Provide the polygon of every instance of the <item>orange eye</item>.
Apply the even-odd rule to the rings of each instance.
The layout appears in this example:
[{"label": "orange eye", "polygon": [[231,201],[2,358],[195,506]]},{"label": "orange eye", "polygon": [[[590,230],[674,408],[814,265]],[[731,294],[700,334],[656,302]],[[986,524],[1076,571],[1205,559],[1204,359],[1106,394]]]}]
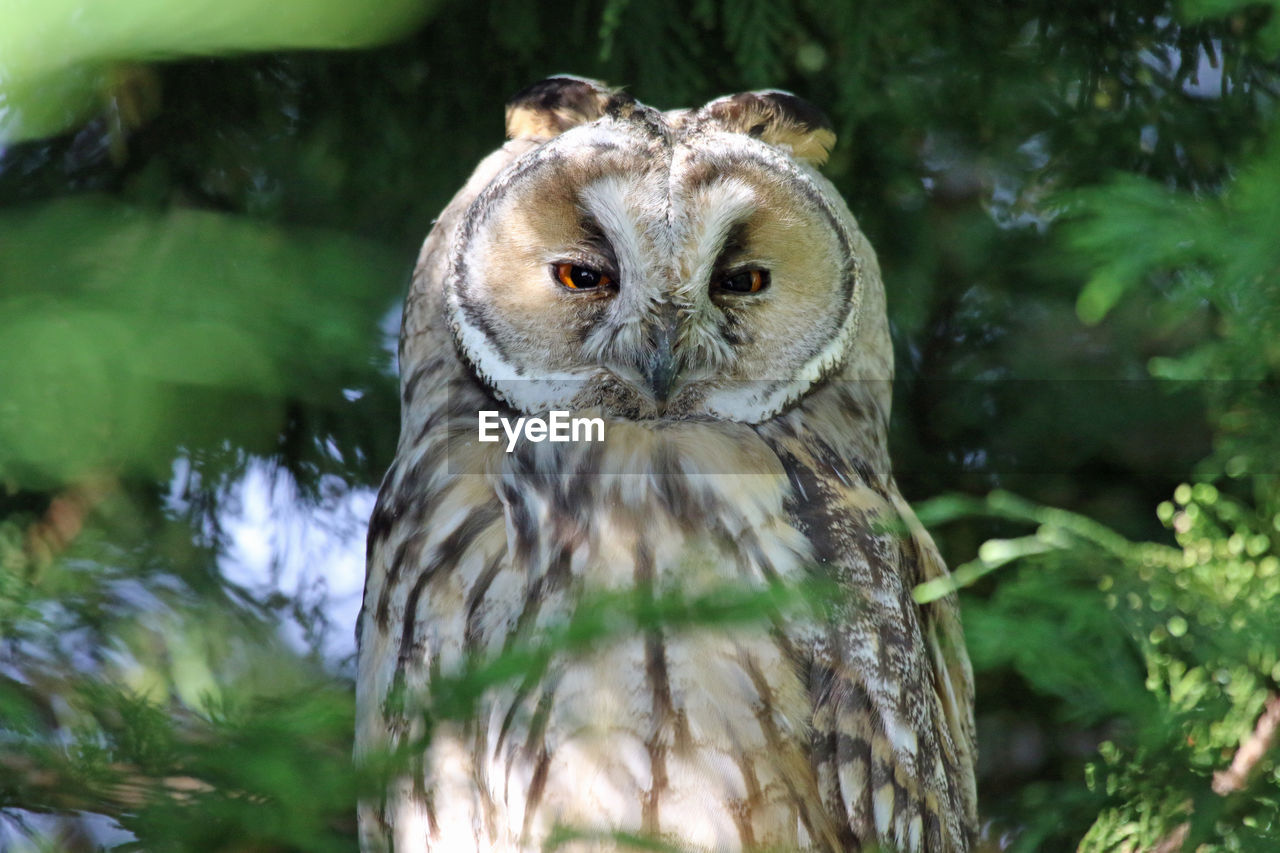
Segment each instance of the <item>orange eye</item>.
[{"label": "orange eye", "polygon": [[565,287],[572,290],[589,290],[608,286],[613,283],[612,279],[606,274],[600,271],[566,262],[553,265],[553,275],[558,282]]},{"label": "orange eye", "polygon": [[767,287],[770,282],[770,275],[768,270],[758,269],[750,269],[720,277],[716,282],[716,286],[719,290],[732,293],[756,293]]}]

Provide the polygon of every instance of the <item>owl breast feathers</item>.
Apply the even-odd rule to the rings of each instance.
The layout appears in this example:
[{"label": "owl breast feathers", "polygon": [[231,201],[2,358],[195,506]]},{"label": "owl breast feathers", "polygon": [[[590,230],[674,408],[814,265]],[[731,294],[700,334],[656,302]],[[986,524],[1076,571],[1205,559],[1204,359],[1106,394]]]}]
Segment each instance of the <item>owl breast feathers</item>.
[{"label": "owl breast feathers", "polygon": [[[406,305],[400,347],[403,409],[399,447],[370,520],[368,573],[359,628],[357,754],[397,757],[382,796],[361,803],[361,839],[365,851],[612,850],[645,838],[682,850],[969,850],[976,834],[971,676],[954,597],[919,606],[912,587],[946,572],[935,546],[898,493],[885,448],[893,362],[876,255],[833,186],[816,171],[835,139],[822,114],[792,95],[768,90],[722,98],[694,110],[657,111],[592,81],[557,76],[522,91],[506,109],[510,141],[483,161],[426,238]],[[827,591],[816,605],[760,607],[756,617],[703,625],[637,618],[584,644],[565,643],[563,626],[603,600],[657,603],[814,584]],[[481,412],[513,422],[563,412],[602,420],[604,432],[574,441],[482,440]],[[455,714],[457,676],[494,660],[525,660],[518,671],[497,671]],[[513,656],[558,641],[547,656]]]}]

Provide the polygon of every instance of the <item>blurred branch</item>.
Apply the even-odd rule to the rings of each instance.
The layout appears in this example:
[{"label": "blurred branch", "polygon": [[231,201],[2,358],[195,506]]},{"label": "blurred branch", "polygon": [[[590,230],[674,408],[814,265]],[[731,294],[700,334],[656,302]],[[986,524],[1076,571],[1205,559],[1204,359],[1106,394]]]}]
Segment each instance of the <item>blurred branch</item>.
[{"label": "blurred branch", "polygon": [[[1253,732],[1244,741],[1235,755],[1228,769],[1213,773],[1212,790],[1220,796],[1226,796],[1244,789],[1254,769],[1273,744],[1277,730],[1280,726],[1280,696],[1273,693],[1268,696]],[[1151,853],[1175,853],[1182,850],[1190,832],[1190,821],[1179,824],[1151,848]]]},{"label": "blurred branch", "polygon": [[1241,745],[1227,770],[1215,772],[1211,788],[1216,793],[1224,796],[1243,789],[1256,766],[1273,744],[1277,731],[1280,726],[1280,696],[1274,693],[1269,695],[1253,732]]},{"label": "blurred branch", "polygon": [[73,542],[83,529],[85,519],[95,507],[116,488],[116,480],[106,477],[89,477],[62,492],[52,500],[43,517],[27,530],[26,549],[33,563],[37,566],[47,565]]},{"label": "blurred branch", "polygon": [[1025,557],[1086,546],[1091,547],[1119,560],[1137,561],[1148,560],[1175,565],[1182,554],[1178,550],[1154,543],[1134,543],[1108,527],[1084,515],[1053,507],[1044,506],[1002,490],[993,490],[984,499],[961,495],[947,495],[916,505],[917,514],[926,528],[966,517],[982,517],[1038,525],[1035,534],[1011,539],[991,539],[981,546],[977,559],[956,567],[947,575],[919,584],[912,592],[917,603],[926,604],[969,586],[996,569]]},{"label": "blurred branch", "polygon": [[187,776],[152,777],[129,765],[113,764],[104,769],[111,777],[106,782],[94,775],[77,772],[71,767],[52,767],[30,755],[0,754],[0,767],[7,779],[0,792],[4,800],[16,800],[9,804],[33,812],[87,811],[112,816],[131,811],[161,798],[184,804],[195,795],[214,792],[214,788],[201,780]]},{"label": "blurred branch", "polygon": [[1190,831],[1190,822],[1185,822],[1180,824],[1168,835],[1163,838],[1151,848],[1151,853],[1177,853],[1182,850]]}]

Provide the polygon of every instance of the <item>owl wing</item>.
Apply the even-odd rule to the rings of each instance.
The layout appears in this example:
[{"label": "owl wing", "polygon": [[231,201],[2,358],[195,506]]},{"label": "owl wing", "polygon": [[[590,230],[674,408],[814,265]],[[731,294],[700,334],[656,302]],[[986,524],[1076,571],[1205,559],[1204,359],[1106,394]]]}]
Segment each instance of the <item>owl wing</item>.
[{"label": "owl wing", "polygon": [[[962,821],[972,835],[977,833],[977,798],[974,771],[977,755],[974,716],[974,688],[972,667],[966,649],[957,594],[951,593],[941,599],[926,605],[916,605],[923,617],[936,694],[955,750],[955,762],[963,810]],[[896,485],[891,483],[891,496],[899,518],[906,524],[912,548],[917,556],[918,575],[912,586],[949,576],[949,572],[932,537],[897,490]]]},{"label": "owl wing", "polygon": [[814,639],[808,661],[808,684],[813,711],[812,760],[825,809],[848,828],[844,846],[855,849],[875,840],[903,851],[969,851],[977,830],[974,760],[973,685],[955,595],[921,606],[911,596],[916,584],[947,573],[935,544],[889,478],[878,478],[865,465],[838,461],[840,456],[812,438],[781,442],[777,448],[795,493],[792,511],[799,526],[808,534],[820,570],[844,593],[822,635]]}]

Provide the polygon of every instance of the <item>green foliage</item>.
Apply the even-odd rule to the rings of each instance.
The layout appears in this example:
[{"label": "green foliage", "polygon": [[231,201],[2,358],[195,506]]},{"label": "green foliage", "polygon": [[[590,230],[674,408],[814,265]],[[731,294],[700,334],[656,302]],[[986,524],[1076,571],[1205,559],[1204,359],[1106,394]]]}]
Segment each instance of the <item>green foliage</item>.
[{"label": "green foliage", "polygon": [[1266,49],[1274,55],[1280,52],[1280,5],[1274,0],[1263,0],[1263,2],[1241,2],[1241,0],[1184,0],[1181,7],[1182,14],[1190,21],[1221,17],[1231,14],[1238,16],[1234,19],[1244,25],[1246,15],[1265,22],[1257,32],[1259,40]]},{"label": "green foliage", "polygon": [[0,18],[6,22],[0,33],[0,55],[5,57],[4,73],[0,78],[0,143],[36,138],[62,132],[86,121],[104,107],[129,114],[135,105],[120,103],[134,97],[127,84],[128,62],[237,51],[281,49],[291,47],[355,47],[383,41],[398,35],[431,12],[436,4],[427,0],[388,0],[363,7],[341,2],[308,0],[265,4],[250,2],[185,3],[181,6],[148,0],[103,5],[66,0],[36,3],[6,0],[0,3]]},{"label": "green foliage", "polygon": [[1204,389],[1216,431],[1216,453],[1202,475],[1270,473],[1280,447],[1280,432],[1273,428],[1280,418],[1280,398],[1274,393],[1280,370],[1280,252],[1275,239],[1275,223],[1280,221],[1280,147],[1274,138],[1243,165],[1234,181],[1219,195],[1205,198],[1163,188],[1149,181],[1127,178],[1070,196],[1069,210],[1079,218],[1068,231],[1073,247],[1095,261],[1094,273],[1079,297],[1081,318],[1097,323],[1127,295],[1146,289],[1157,291],[1172,309],[1188,319],[1202,315],[1212,326],[1214,332],[1176,354],[1151,359],[1151,374],[1164,379],[1196,384]]},{"label": "green foliage", "polygon": [[[258,55],[156,64],[154,58],[297,44],[350,46],[383,37],[433,4],[391,2],[375,10],[221,7],[206,28],[176,27],[164,9],[66,32],[65,3],[2,12],[0,104],[2,137],[31,139],[0,151],[0,815],[42,836],[36,814],[61,816],[45,840],[51,849],[91,849],[74,816],[101,814],[133,836],[104,845],[143,850],[353,850],[353,798],[370,780],[350,768],[350,668],[317,652],[329,632],[313,590],[254,595],[223,577],[234,553],[225,524],[239,483],[261,470],[292,486],[301,516],[375,486],[393,451],[399,417],[385,330],[429,223],[481,156],[500,142],[503,99],[531,81],[562,70],[601,77],[660,107],[685,106],[751,87],[789,88],[828,111],[840,137],[827,169],[879,252],[899,357],[892,456],[908,495],[950,494],[920,507],[956,571],[977,683],[982,812],[1018,850],[1133,850],[1183,840],[1185,850],[1275,850],[1280,833],[1280,774],[1274,752],[1261,758],[1238,791],[1213,789],[1280,685],[1277,606],[1280,308],[1277,6],[1223,0],[1028,3],[566,0],[498,3],[448,5],[406,42],[366,52]],[[522,678],[563,653],[643,629],[713,630],[796,604],[778,591],[706,590],[692,596],[609,600],[496,659],[472,661],[417,709],[435,719],[465,719],[478,692]],[[292,620],[312,646],[281,641],[281,622]],[[923,602],[950,589],[937,583],[916,591]]]},{"label": "green foliage", "polygon": [[[978,561],[958,567],[954,580],[962,585],[1014,560],[1022,565],[984,601],[970,603],[965,615],[972,659],[978,671],[1011,666],[1037,691],[1062,700],[1057,712],[1064,724],[1110,725],[1112,739],[1099,744],[1100,758],[1084,766],[1091,810],[1100,814],[1082,842],[1082,850],[1149,849],[1182,832],[1195,850],[1264,850],[1277,841],[1276,804],[1280,789],[1280,762],[1268,755],[1253,770],[1252,785],[1222,797],[1212,792],[1212,777],[1250,736],[1266,702],[1280,680],[1280,544],[1280,514],[1230,499],[1209,484],[1181,485],[1156,511],[1177,544],[1131,543],[1096,522],[1062,510],[1038,507],[997,491],[983,501],[938,500],[924,505],[921,511],[938,522],[977,512],[1037,526],[1034,533],[1011,540],[990,540],[980,548]],[[1034,815],[1016,846],[1034,850],[1057,834],[1060,813]],[[1078,794],[1076,779],[1062,784],[1065,801]],[[1041,798],[1044,791],[1030,790],[1024,796]],[[937,593],[922,587],[918,598]]]},{"label": "green foliage", "polygon": [[102,468],[159,478],[167,475],[177,449],[229,441],[248,449],[268,450],[282,430],[289,399],[335,407],[344,389],[369,390],[381,383],[375,334],[388,287],[404,264],[382,247],[338,234],[279,229],[211,212],[175,209],[160,214],[101,198],[80,196],[0,213],[0,278],[6,285],[0,296],[0,375],[7,377],[0,431],[0,479],[36,486],[66,482]]},{"label": "green foliage", "polygon": [[[81,536],[54,560],[30,539],[58,535],[21,513],[8,517],[0,528],[0,629],[6,644],[0,697],[0,814],[93,812],[108,815],[143,842],[119,849],[178,850],[272,849],[350,850],[353,827],[342,824],[357,794],[348,745],[354,717],[351,691],[281,642],[266,611],[242,602],[216,578],[173,575],[168,567],[198,568],[202,552],[178,526],[138,516],[139,502],[117,493],[94,496],[100,529]],[[297,797],[298,780],[307,779],[307,796]]]}]

